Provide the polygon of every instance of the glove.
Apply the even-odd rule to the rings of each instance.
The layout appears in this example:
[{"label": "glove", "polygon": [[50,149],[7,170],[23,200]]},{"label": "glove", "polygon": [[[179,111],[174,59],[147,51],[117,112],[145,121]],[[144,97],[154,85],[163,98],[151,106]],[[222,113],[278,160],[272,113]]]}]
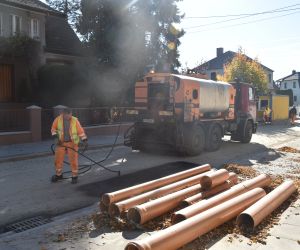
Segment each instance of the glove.
[{"label": "glove", "polygon": [[58,134],[54,134],[53,136],[52,134],[53,141],[54,139],[54,144],[58,145],[62,144],[61,143],[59,139]]},{"label": "glove", "polygon": [[86,138],[82,140],[83,146],[85,148],[89,147],[88,146],[88,139]]}]

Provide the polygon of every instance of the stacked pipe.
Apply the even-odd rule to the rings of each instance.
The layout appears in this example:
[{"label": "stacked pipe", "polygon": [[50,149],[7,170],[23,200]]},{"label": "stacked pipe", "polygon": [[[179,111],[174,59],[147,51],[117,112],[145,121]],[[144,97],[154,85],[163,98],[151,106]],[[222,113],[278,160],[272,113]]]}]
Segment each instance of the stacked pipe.
[{"label": "stacked pipe", "polygon": [[171,218],[174,225],[158,232],[145,239],[128,243],[125,250],[160,249],[176,249],[193,240],[227,221],[237,217],[237,224],[243,229],[252,229],[256,226],[269,214],[291,195],[296,189],[292,181],[287,181],[271,192],[267,196],[263,189],[271,184],[271,179],[268,175],[262,174],[256,177],[242,182],[238,184],[238,177],[235,173],[231,173],[224,169],[218,170],[212,170],[210,164],[207,164],[151,181],[120,190],[115,192],[104,194],[100,203],[100,207],[102,211],[108,211],[111,217],[119,216],[123,213],[127,213],[128,220],[137,224],[141,224],[176,209]]},{"label": "stacked pipe", "polygon": [[130,197],[158,188],[168,184],[173,183],[198,174],[211,170],[211,166],[209,164],[205,164],[185,171],[180,172],[164,177],[137,185],[113,192],[104,194],[101,199],[100,206],[101,211],[105,212],[111,204],[112,204]]}]

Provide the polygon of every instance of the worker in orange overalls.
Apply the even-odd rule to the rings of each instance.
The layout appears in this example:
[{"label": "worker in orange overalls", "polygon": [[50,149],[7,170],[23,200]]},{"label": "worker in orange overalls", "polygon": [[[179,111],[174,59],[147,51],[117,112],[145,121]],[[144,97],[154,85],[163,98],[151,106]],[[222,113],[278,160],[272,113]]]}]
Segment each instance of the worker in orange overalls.
[{"label": "worker in orange overalls", "polygon": [[[76,184],[78,180],[78,153],[74,151],[77,151],[78,151],[78,145],[81,139],[84,144],[85,148],[87,145],[87,137],[80,123],[76,117],[72,116],[72,112],[70,108],[65,108],[62,113],[54,121],[51,129],[51,133],[57,145],[55,152],[55,162],[56,174],[52,176],[51,181],[56,182],[63,179],[62,171],[64,158],[66,152],[67,152],[72,172],[72,184]],[[72,149],[68,149],[67,147],[72,148]]]}]

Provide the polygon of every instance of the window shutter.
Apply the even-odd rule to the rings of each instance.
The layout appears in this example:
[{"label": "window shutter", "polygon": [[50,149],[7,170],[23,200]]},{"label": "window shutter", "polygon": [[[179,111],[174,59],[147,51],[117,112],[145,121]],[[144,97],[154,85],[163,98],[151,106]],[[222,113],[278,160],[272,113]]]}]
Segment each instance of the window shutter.
[{"label": "window shutter", "polygon": [[11,36],[15,35],[14,34],[13,27],[13,15],[9,15],[9,31]]}]

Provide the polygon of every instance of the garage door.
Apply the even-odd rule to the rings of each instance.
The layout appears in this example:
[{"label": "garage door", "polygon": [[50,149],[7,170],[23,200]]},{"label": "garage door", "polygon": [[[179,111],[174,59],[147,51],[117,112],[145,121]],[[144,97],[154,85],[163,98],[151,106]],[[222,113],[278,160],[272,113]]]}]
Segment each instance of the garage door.
[{"label": "garage door", "polygon": [[0,102],[8,102],[13,100],[13,81],[12,77],[13,69],[12,65],[2,64],[0,64]]}]

